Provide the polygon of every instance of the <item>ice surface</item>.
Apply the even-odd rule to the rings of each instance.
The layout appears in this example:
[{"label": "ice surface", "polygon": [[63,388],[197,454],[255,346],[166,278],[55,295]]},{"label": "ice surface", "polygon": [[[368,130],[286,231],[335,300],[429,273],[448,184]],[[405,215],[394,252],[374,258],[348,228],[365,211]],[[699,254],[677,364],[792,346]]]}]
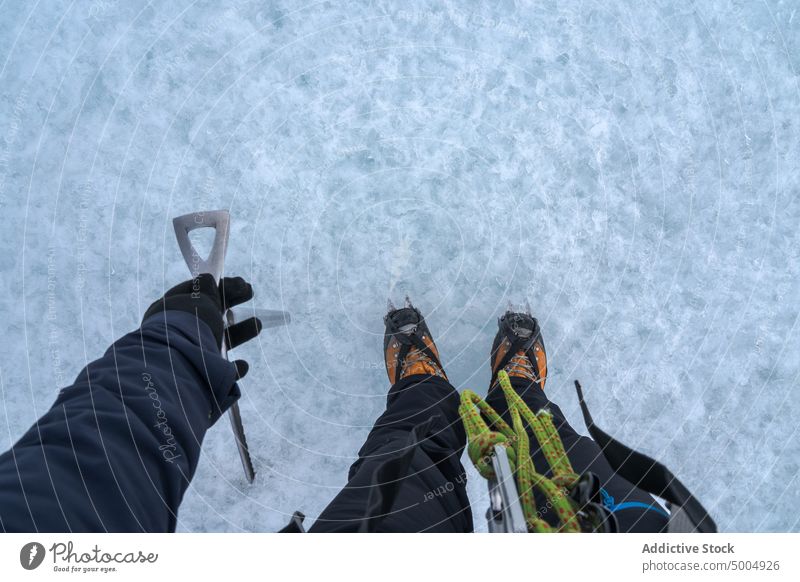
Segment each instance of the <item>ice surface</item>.
[{"label": "ice surface", "polygon": [[[509,300],[529,299],[543,327],[550,362],[549,393],[583,431],[571,381],[581,378],[596,421],[626,443],[663,460],[702,499],[724,531],[798,531],[800,296],[799,100],[800,18],[795,2],[554,2],[187,2],[6,2],[0,3],[0,205],[5,216],[0,257],[2,320],[0,444],[4,450],[52,403],[56,391],[121,334],[135,328],[147,304],[187,275],[171,230],[170,218],[196,209],[229,208],[234,219],[227,271],[251,278],[261,306],[291,311],[292,326],[267,332],[237,353],[252,363],[241,406],[258,472],[256,484],[246,485],[226,421],[209,431],[200,467],[180,513],[180,531],[276,530],[299,508],[313,519],[342,485],[358,447],[384,404],[387,383],[381,360],[382,318],[387,295],[400,301],[407,292],[426,314],[454,384],[486,392],[488,352],[498,316]],[[470,470],[469,490],[480,529],[486,500],[484,483]]]}]

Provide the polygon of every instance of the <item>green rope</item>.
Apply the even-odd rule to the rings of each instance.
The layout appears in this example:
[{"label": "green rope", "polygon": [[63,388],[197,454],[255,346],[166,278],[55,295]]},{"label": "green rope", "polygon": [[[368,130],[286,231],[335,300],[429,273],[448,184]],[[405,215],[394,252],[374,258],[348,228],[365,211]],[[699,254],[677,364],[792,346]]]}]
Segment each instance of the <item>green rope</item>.
[{"label": "green rope", "polygon": [[[496,445],[506,446],[511,468],[515,475],[521,505],[528,529],[532,532],[581,532],[573,504],[565,492],[578,481],[578,475],[574,472],[549,411],[543,409],[535,415],[512,387],[507,372],[501,371],[498,375],[498,381],[506,399],[513,426],[509,426],[496,411],[474,392],[469,390],[462,391],[459,412],[468,437],[468,454],[479,473],[486,479],[496,478],[491,463],[491,456]],[[552,477],[547,477],[537,472],[530,455],[530,445],[526,424],[531,430],[551,469]],[[538,515],[534,495],[536,489],[541,492],[558,515],[560,524],[556,529]]]}]

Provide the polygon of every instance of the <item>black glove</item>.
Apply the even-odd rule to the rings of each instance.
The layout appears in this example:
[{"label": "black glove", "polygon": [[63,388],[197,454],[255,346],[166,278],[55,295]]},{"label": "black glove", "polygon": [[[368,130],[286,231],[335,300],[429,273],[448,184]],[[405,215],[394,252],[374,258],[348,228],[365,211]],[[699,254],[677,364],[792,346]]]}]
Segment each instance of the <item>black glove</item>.
[{"label": "black glove", "polygon": [[[220,349],[224,339],[227,350],[232,349],[256,337],[262,329],[262,323],[258,318],[252,317],[225,328],[222,314],[228,309],[252,299],[253,293],[252,286],[241,277],[223,278],[218,285],[212,275],[207,273],[177,285],[166,292],[164,296],[153,303],[144,314],[143,321],[154,314],[170,310],[184,311],[195,315],[210,327]],[[248,363],[243,359],[232,362],[236,365],[238,378],[243,378],[249,369]]]}]

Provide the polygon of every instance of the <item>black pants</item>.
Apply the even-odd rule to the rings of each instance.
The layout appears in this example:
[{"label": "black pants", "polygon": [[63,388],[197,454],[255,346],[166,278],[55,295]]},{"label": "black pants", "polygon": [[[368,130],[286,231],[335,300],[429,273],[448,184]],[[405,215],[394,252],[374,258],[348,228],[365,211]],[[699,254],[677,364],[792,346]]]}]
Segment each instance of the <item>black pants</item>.
[{"label": "black pants", "polygon": [[[473,530],[472,516],[466,492],[466,476],[460,460],[467,438],[458,413],[459,395],[449,383],[439,378],[412,376],[397,383],[389,391],[386,410],[376,422],[349,473],[349,482],[322,513],[311,528],[311,532],[379,531],[388,532],[469,532]],[[547,406],[553,414],[555,423],[574,469],[579,474],[590,470],[599,477],[603,486],[604,502],[616,515],[621,531],[654,532],[663,530],[668,518],[651,496],[615,474],[592,439],[578,435],[566,421],[560,409],[548,400],[543,391],[518,378],[512,378],[512,385],[534,412]],[[509,422],[507,404],[498,386],[489,391],[487,402]],[[537,471],[547,474],[547,463],[532,438],[532,455]],[[397,459],[405,457],[400,477],[385,469],[390,466],[398,467]],[[374,508],[380,505],[380,496],[391,495],[390,501],[377,516]],[[418,434],[419,438],[408,438],[413,433],[419,433],[423,425],[425,434]]]}]

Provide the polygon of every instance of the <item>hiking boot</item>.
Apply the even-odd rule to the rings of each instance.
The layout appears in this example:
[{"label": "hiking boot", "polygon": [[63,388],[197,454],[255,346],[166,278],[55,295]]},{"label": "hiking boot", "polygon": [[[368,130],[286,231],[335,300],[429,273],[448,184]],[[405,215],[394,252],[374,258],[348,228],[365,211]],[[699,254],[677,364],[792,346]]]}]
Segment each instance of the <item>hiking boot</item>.
[{"label": "hiking boot", "polygon": [[491,355],[492,380],[490,385],[494,386],[499,370],[505,370],[511,378],[518,377],[524,378],[543,389],[546,381],[547,370],[546,355],[543,341],[537,320],[527,313],[509,311],[498,319],[499,328],[494,340]]},{"label": "hiking boot", "polygon": [[406,306],[397,310],[390,304],[390,310],[384,318],[385,325],[384,350],[387,373],[392,384],[408,376],[422,374],[447,379],[439,358],[439,353],[432,338],[429,330],[419,310],[411,305],[410,301],[406,298]]}]

